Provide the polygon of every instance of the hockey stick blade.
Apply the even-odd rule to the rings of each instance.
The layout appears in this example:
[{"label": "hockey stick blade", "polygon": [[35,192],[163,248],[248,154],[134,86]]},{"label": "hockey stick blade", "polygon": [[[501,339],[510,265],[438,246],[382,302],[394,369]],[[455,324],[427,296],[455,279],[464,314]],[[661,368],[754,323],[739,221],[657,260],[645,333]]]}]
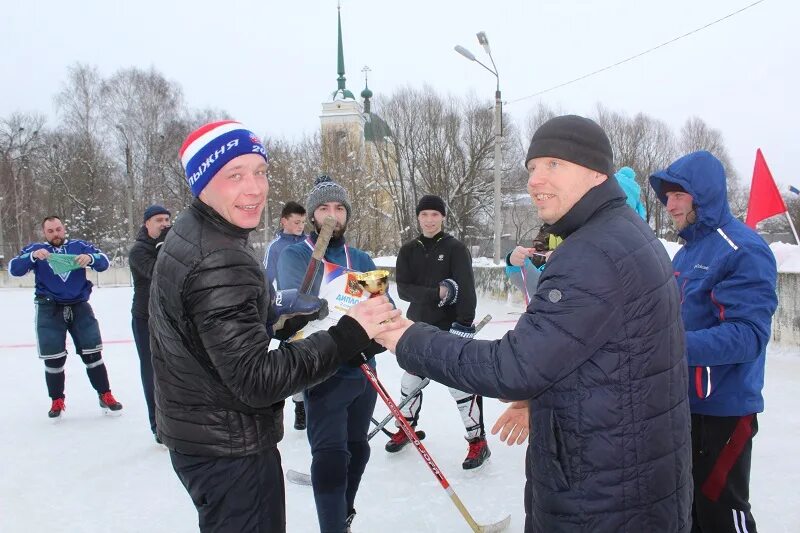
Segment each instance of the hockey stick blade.
[{"label": "hockey stick blade", "polygon": [[480,332],[483,327],[487,325],[492,319],[493,318],[491,314],[488,314],[476,325],[475,330],[476,328],[475,335],[476,335]]},{"label": "hockey stick blade", "polygon": [[310,475],[293,470],[286,470],[286,477],[287,481],[294,484],[306,486],[311,486],[311,479]]},{"label": "hockey stick blade", "polygon": [[483,533],[496,533],[504,531],[510,526],[511,516],[507,515],[506,517],[499,521],[491,524],[483,525],[479,524],[479,531]]}]

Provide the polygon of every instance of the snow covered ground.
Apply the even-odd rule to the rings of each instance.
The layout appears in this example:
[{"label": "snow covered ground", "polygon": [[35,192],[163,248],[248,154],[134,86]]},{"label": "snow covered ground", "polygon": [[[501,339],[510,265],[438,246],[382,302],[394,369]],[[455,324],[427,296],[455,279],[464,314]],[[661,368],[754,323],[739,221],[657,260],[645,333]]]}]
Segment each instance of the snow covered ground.
[{"label": "snow covered ground", "polygon": [[[67,365],[67,411],[63,420],[53,424],[45,415],[49,407],[41,362],[36,358],[31,289],[0,289],[0,401],[4,438],[0,439],[0,532],[25,533],[56,530],[67,532],[153,532],[180,533],[197,531],[195,508],[171,469],[168,452],[151,441],[130,324],[131,288],[97,288],[91,298],[105,341],[104,355],[114,394],[125,406],[121,418],[103,417],[79,359],[71,353]],[[774,345],[769,348],[766,382],[766,412],[760,417],[753,458],[752,500],[759,530],[767,532],[800,532],[800,510],[795,493],[800,482],[800,457],[796,452],[800,436],[800,418],[795,391],[800,380],[800,347]],[[524,446],[510,448],[490,436],[491,461],[477,472],[464,472],[459,465],[467,452],[460,419],[450,395],[444,386],[433,384],[426,389],[420,428],[427,431],[426,446],[476,520],[485,523],[512,515],[511,532],[522,532],[524,513],[522,501]],[[356,532],[467,532],[469,528],[412,447],[392,456],[383,452],[384,436],[375,436],[372,454],[357,501],[358,515],[353,527]],[[310,488],[286,484],[288,532],[318,532]],[[287,435],[280,445],[284,468],[308,472],[310,456],[305,434],[291,429],[291,405],[286,407]],[[498,338],[517,321],[516,309],[503,302],[480,301],[478,317],[490,312],[495,319],[481,332],[481,338]],[[399,396],[400,370],[389,353],[379,356],[379,376],[394,397]],[[503,408],[498,401],[485,401],[485,422],[490,428]],[[379,402],[375,418],[382,418],[387,411]]]}]

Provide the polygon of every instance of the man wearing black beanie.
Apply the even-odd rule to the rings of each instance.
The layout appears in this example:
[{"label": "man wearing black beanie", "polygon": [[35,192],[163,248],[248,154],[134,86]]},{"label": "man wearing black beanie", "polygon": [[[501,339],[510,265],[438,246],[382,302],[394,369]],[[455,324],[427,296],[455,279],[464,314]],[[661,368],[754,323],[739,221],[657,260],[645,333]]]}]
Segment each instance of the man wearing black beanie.
[{"label": "man wearing black beanie", "polygon": [[[473,324],[477,300],[474,285],[471,255],[464,244],[443,230],[446,209],[444,199],[435,195],[425,195],[419,200],[416,211],[421,232],[419,236],[403,245],[398,254],[396,266],[397,287],[400,298],[409,302],[408,315],[410,319],[433,325],[440,329],[469,339],[476,333]],[[450,392],[460,412],[465,428],[465,438],[468,443],[468,453],[461,466],[466,470],[479,468],[491,454],[486,440],[482,412],[482,397],[450,387]],[[401,410],[404,416],[413,428],[417,425],[422,404],[423,394],[419,387],[424,379],[418,375],[406,371],[401,380],[401,397],[404,399],[415,391],[414,396]],[[385,445],[386,451],[392,453],[399,451],[410,442],[400,428]]]},{"label": "man wearing black beanie", "polygon": [[[527,307],[514,329],[496,341],[459,338],[427,325],[408,321],[402,328],[375,338],[395,354],[403,369],[468,392],[515,401],[494,427],[504,441],[512,428],[530,430],[526,468],[526,533],[557,531],[586,532],[649,531],[689,533],[691,526],[692,472],[685,338],[680,312],[680,299],[669,257],[647,224],[626,203],[626,196],[612,176],[613,158],[610,141],[598,123],[582,117],[571,115],[552,118],[535,132],[526,159],[529,193],[548,231],[564,239],[552,254]],[[522,442],[518,430],[509,441]]]}]

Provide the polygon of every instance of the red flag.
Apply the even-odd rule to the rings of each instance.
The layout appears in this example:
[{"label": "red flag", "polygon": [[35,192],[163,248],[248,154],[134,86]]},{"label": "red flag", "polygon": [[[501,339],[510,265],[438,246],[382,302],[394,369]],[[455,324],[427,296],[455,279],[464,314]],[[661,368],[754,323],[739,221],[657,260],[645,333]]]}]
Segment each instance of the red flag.
[{"label": "red flag", "polygon": [[754,229],[758,222],[772,216],[786,212],[787,208],[781,196],[760,149],[757,150],[745,224]]}]

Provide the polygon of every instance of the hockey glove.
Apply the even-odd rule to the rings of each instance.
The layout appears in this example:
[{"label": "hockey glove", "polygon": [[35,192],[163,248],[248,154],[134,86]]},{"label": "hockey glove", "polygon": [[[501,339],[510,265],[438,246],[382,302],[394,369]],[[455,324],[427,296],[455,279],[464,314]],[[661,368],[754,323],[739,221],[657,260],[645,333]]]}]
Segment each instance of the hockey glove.
[{"label": "hockey glove", "polygon": [[470,339],[474,337],[476,333],[476,329],[471,325],[467,326],[457,322],[453,322],[449,331],[451,334],[455,334],[461,337]]},{"label": "hockey glove", "polygon": [[328,313],[328,306],[327,301],[314,296],[300,293],[296,288],[277,292],[270,308],[269,315],[273,321],[270,325],[275,337],[281,340],[287,339],[302,328],[309,322],[327,317]]},{"label": "hockey glove", "polygon": [[457,300],[458,296],[458,285],[456,281],[452,279],[445,279],[439,283],[439,286],[444,288],[446,293],[444,297],[439,301],[438,307],[442,307],[454,304]]}]

